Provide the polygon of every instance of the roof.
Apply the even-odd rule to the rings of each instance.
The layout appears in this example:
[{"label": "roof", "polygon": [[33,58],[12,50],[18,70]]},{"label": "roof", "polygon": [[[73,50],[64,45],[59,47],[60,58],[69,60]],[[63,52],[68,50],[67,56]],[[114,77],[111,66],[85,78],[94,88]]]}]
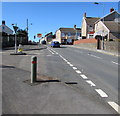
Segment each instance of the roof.
[{"label": "roof", "polygon": [[[69,31],[72,32],[70,31],[74,32],[76,30],[73,28],[64,28],[62,27],[58,29],[61,31]],[[75,28],[79,31],[81,31],[81,28]]]},{"label": "roof", "polygon": [[119,31],[120,27],[120,23],[119,23],[112,21],[104,21],[105,26],[111,31],[109,32],[117,32],[115,33],[119,32],[120,33]]},{"label": "roof", "polygon": [[[103,18],[105,18],[115,13],[117,13],[119,18],[120,17],[120,13],[118,13],[117,11],[113,11],[113,12],[111,12],[108,14],[100,18],[99,20],[96,21],[95,23],[97,23],[98,21],[103,20]],[[105,19],[104,20],[105,20]]]},{"label": "roof", "polygon": [[7,26],[2,24],[1,26],[0,24],[0,31],[2,32],[6,32],[7,34],[6,30],[2,29],[4,26],[7,30],[11,31],[12,34],[13,32],[14,31]]},{"label": "roof", "polygon": [[88,25],[92,25],[93,26],[96,21],[100,19],[101,18],[95,17],[86,17],[86,21]]}]

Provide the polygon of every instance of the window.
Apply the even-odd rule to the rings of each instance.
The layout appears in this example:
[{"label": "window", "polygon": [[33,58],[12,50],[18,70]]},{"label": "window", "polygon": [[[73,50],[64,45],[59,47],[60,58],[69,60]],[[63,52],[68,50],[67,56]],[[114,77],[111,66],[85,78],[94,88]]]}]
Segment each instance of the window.
[{"label": "window", "polygon": [[6,28],[2,27],[3,30]]},{"label": "window", "polygon": [[68,36],[71,36],[71,33],[68,33]]},{"label": "window", "polygon": [[65,37],[65,33],[62,33],[61,36],[64,37]]}]

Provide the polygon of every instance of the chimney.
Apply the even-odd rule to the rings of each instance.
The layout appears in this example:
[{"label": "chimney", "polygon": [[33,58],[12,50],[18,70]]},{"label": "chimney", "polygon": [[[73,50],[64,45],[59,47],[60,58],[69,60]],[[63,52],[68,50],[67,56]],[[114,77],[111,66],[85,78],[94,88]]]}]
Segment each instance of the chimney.
[{"label": "chimney", "polygon": [[3,19],[2,24],[5,25],[5,21]]},{"label": "chimney", "polygon": [[111,7],[110,12],[113,12],[114,10],[114,8],[112,8]]},{"label": "chimney", "polygon": [[76,25],[74,25],[74,29],[76,29]]},{"label": "chimney", "polygon": [[86,11],[84,14],[84,17],[86,17]]}]

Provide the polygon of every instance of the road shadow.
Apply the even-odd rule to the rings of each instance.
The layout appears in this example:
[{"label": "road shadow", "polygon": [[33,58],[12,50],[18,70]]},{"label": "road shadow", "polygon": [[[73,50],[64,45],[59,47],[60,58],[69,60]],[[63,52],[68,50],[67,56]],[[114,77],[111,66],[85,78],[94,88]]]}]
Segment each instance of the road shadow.
[{"label": "road shadow", "polygon": [[16,68],[13,66],[11,66],[7,65],[9,66],[5,65],[0,65],[0,68]]},{"label": "road shadow", "polygon": [[46,49],[48,47],[43,47],[45,48],[36,48],[28,49],[24,49],[24,51],[28,51],[39,50]]}]

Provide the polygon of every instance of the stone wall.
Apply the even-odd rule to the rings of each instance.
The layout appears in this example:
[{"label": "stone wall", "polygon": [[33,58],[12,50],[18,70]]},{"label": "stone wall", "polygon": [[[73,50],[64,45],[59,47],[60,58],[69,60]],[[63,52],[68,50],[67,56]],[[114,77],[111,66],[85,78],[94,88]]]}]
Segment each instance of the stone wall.
[{"label": "stone wall", "polygon": [[[97,49],[97,40],[95,39],[80,39],[82,40],[74,41],[74,45],[81,47],[84,47],[90,49]],[[120,54],[120,42],[116,41],[105,41],[104,44],[104,50],[110,52],[119,54],[118,53],[118,50]]]},{"label": "stone wall", "polygon": [[105,47],[105,51],[114,52],[114,53],[118,53],[118,50],[120,53],[120,42],[111,41],[110,43],[110,41],[107,41],[104,43]]}]

